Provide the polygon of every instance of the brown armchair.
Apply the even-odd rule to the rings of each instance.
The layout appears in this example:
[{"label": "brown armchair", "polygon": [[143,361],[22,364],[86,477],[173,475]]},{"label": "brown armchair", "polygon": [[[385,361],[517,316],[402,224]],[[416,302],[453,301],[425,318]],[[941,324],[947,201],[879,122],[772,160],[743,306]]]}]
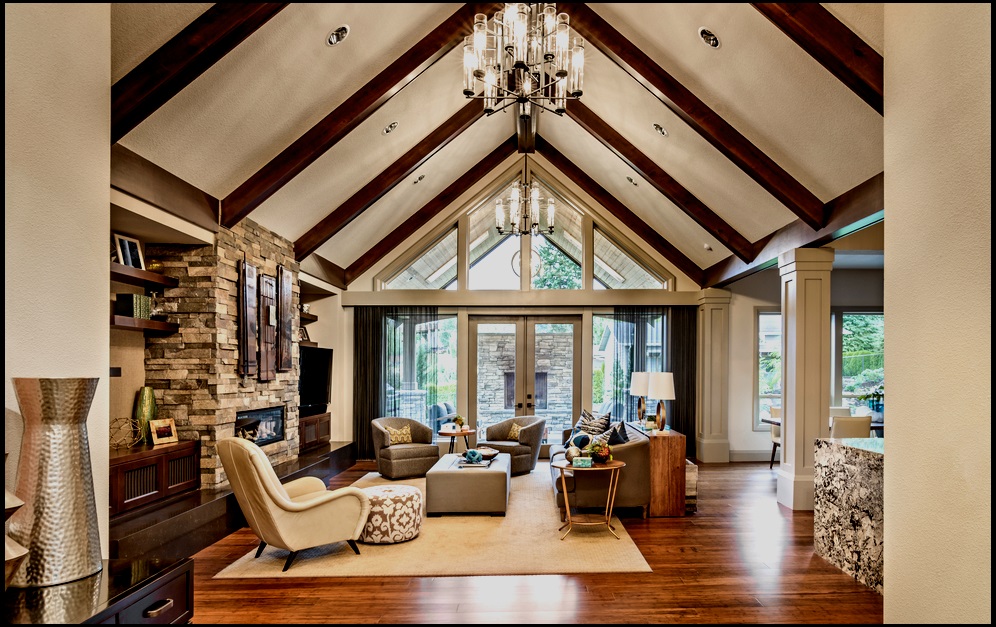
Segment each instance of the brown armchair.
[{"label": "brown armchair", "polygon": [[[518,416],[491,425],[486,428],[485,440],[477,444],[481,446],[488,446],[501,452],[511,454],[511,464],[510,471],[512,475],[529,473],[536,467],[544,434],[546,419],[535,416]],[[520,425],[520,430],[517,439],[509,439],[509,433],[513,424]]]},{"label": "brown armchair", "polygon": [[[400,417],[382,417],[371,421],[375,457],[380,474],[388,478],[393,479],[422,476],[439,460],[439,448],[433,441],[433,432],[431,428],[412,419]],[[391,443],[389,434],[386,428],[400,429],[410,426],[412,443]]]}]

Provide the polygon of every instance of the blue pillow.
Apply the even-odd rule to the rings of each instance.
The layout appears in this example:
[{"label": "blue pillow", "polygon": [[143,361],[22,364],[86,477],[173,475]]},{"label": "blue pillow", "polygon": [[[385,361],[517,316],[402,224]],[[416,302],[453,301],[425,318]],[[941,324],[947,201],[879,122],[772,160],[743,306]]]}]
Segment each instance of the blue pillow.
[{"label": "blue pillow", "polygon": [[575,432],[569,440],[569,444],[583,450],[592,440],[592,436],[583,432]]}]

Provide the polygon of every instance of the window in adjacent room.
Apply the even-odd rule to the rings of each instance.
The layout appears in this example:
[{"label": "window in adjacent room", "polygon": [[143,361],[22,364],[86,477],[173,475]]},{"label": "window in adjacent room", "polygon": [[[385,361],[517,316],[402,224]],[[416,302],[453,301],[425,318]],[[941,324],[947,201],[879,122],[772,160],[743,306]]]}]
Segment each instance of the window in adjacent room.
[{"label": "window in adjacent room", "polygon": [[782,395],[782,318],[780,310],[757,308],[755,318],[756,339],[755,350],[755,396],[753,426],[754,430],[767,430],[769,425],[762,423],[760,419],[770,417],[770,407],[781,407]]}]

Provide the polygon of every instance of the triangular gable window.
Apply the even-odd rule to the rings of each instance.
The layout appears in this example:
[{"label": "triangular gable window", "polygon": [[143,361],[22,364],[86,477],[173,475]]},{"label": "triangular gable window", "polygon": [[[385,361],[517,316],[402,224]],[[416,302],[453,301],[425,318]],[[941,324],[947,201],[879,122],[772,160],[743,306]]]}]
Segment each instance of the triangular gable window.
[{"label": "triangular gable window", "polygon": [[457,230],[454,226],[440,240],[385,284],[385,289],[455,289],[457,273]]},{"label": "triangular gable window", "polygon": [[596,227],[594,231],[594,274],[596,289],[661,289],[666,288],[666,283],[658,279],[647,270],[607,236],[602,230]]}]

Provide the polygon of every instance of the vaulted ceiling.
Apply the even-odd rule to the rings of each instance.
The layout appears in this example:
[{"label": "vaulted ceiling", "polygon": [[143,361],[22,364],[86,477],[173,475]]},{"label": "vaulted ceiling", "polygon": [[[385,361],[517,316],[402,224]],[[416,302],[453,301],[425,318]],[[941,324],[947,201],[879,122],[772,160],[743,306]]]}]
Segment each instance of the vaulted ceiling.
[{"label": "vaulted ceiling", "polygon": [[[512,110],[485,117],[480,100],[467,100],[461,93],[462,41],[476,12],[492,13],[498,4],[411,3],[171,4],[112,4],[112,139],[118,152],[155,165],[198,190],[224,227],[248,217],[294,242],[299,261],[315,254],[343,288],[397,249],[399,244],[470,191],[495,182],[526,151],[559,185],[600,208],[699,286],[721,285],[763,266],[787,248],[821,244],[882,217],[882,4],[560,4],[586,45],[585,85],[582,100],[568,103],[566,116],[539,113],[534,127],[518,134]],[[349,36],[335,47],[327,44],[330,32],[348,24]],[[719,37],[719,47],[708,46],[698,32],[704,27]]]}]

